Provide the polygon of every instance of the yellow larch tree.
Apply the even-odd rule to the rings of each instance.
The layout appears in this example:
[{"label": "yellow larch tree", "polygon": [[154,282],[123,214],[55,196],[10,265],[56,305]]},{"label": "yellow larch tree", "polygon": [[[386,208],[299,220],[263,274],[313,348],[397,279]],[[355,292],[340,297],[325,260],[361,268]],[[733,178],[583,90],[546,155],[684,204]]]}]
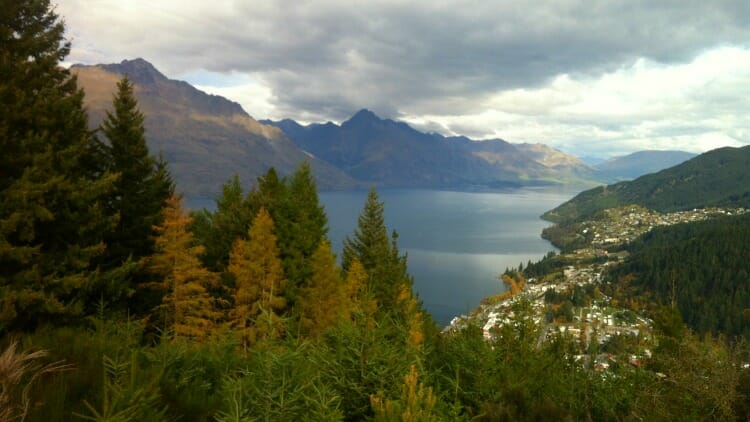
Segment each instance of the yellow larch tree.
[{"label": "yellow larch tree", "polygon": [[394,400],[381,397],[381,395],[370,395],[371,407],[374,414],[374,420],[378,422],[394,422],[398,421],[405,422],[426,422],[439,420],[438,416],[435,411],[435,407],[437,402],[437,398],[430,387],[425,388],[425,384],[419,381],[418,372],[415,365],[411,365],[409,373],[404,378],[404,382],[400,399]]},{"label": "yellow larch tree", "polygon": [[346,286],[342,280],[340,270],[336,264],[330,245],[327,241],[322,241],[312,256],[310,265],[312,272],[308,287],[302,289],[301,299],[299,303],[302,327],[310,337],[317,337],[327,329],[335,325],[337,321],[349,315],[349,298],[347,294]]},{"label": "yellow larch tree", "polygon": [[161,277],[161,283],[167,292],[163,299],[160,308],[164,311],[165,319],[172,328],[175,338],[185,338],[204,340],[212,333],[221,314],[216,308],[215,301],[208,292],[207,287],[219,284],[219,276],[203,267],[199,258],[204,251],[204,247],[194,245],[193,236],[187,229],[192,220],[182,209],[181,198],[173,195],[166,202],[162,224],[153,228],[157,235],[155,239],[155,254],[146,262],[151,272]]},{"label": "yellow larch tree", "polygon": [[368,281],[368,276],[366,270],[362,264],[358,259],[354,258],[346,273],[345,282],[345,294],[347,298],[347,307],[344,311],[344,317],[352,319],[355,322],[363,325],[372,330],[376,326],[375,315],[378,306],[377,302],[371,294],[367,291]]},{"label": "yellow larch tree", "polygon": [[278,338],[283,334],[284,325],[281,315],[286,306],[284,291],[286,283],[274,229],[273,220],[265,208],[261,208],[253,221],[249,230],[249,240],[241,239],[236,240],[231,251],[228,269],[235,279],[236,289],[234,293],[234,307],[230,314],[231,322],[239,331],[245,349],[257,340]]},{"label": "yellow larch tree", "polygon": [[402,307],[406,324],[408,331],[406,339],[406,346],[408,351],[416,353],[420,352],[424,341],[423,316],[417,299],[411,290],[407,285],[403,285],[400,293],[398,299]]}]

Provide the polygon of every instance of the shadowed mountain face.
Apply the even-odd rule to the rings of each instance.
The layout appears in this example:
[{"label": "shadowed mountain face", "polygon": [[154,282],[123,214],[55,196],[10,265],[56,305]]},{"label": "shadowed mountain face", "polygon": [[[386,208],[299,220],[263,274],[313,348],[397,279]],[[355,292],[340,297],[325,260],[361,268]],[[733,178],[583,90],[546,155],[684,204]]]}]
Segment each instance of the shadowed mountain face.
[{"label": "shadowed mountain face", "polygon": [[331,123],[303,126],[291,120],[284,120],[279,122],[263,121],[281,129],[296,144],[313,155],[338,167],[356,179],[384,186],[402,187],[459,188],[479,186],[500,187],[555,183],[590,183],[596,180],[596,172],[576,158],[540,144],[512,144],[499,139],[477,142],[464,137],[447,137],[419,132],[405,123],[380,118],[368,110],[362,110],[340,125]]},{"label": "shadowed mountain face", "polygon": [[83,89],[92,127],[97,127],[105,116],[105,110],[110,109],[117,81],[126,74],[133,82],[140,109],[145,114],[146,135],[150,150],[165,157],[181,191],[190,196],[209,196],[218,192],[222,184],[236,173],[248,187],[272,165],[282,174],[289,174],[302,160],[310,160],[321,189],[361,187],[367,185],[390,187],[451,188],[502,187],[562,183],[594,183],[597,179],[596,171],[576,158],[540,144],[511,144],[500,139],[476,142],[464,137],[447,137],[419,132],[405,123],[380,118],[368,110],[362,110],[341,125],[331,123],[302,126],[291,120],[276,122],[257,122],[236,103],[219,96],[206,94],[185,82],[168,79],[143,58],[114,64],[72,67]]},{"label": "shadowed mountain face", "polygon": [[646,175],[632,181],[619,183],[582,192],[573,199],[546,213],[543,217],[553,222],[564,223],[587,218],[604,209],[631,204],[637,204],[662,212],[668,212],[713,206],[740,207],[750,207],[750,146],[739,148],[720,148],[697,156],[683,163],[660,172]]},{"label": "shadowed mountain face", "polygon": [[289,174],[302,161],[309,159],[321,188],[344,188],[358,186],[357,182],[331,165],[311,157],[295,145],[278,128],[260,123],[251,117],[236,103],[219,96],[206,94],[185,82],[168,79],[143,58],[115,64],[88,66],[75,66],[70,70],[78,76],[79,85],[85,90],[85,102],[92,126],[97,127],[105,116],[105,110],[112,110],[112,98],[118,80],[126,74],[134,84],[139,107],[146,117],[145,124],[148,145],[153,154],[162,153],[177,183],[178,190],[189,196],[210,196],[220,191],[221,185],[235,174],[239,175],[245,186],[249,186],[272,165],[282,174]]},{"label": "shadowed mountain face", "polygon": [[624,156],[616,157],[593,166],[603,176],[612,179],[613,181],[634,179],[643,175],[656,172],[682,163],[696,156],[696,154],[683,151],[640,151]]}]

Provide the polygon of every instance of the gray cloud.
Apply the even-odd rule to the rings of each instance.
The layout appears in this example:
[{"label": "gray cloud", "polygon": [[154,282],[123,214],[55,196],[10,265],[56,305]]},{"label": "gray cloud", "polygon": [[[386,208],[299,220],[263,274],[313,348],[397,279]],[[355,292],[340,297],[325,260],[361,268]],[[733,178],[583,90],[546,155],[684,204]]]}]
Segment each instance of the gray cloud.
[{"label": "gray cloud", "polygon": [[406,109],[412,112],[470,106],[488,92],[517,87],[537,87],[558,74],[591,75],[614,70],[643,56],[664,63],[690,60],[697,52],[719,44],[747,43],[750,38],[750,3],[746,1],[650,1],[630,2],[608,1],[467,2],[463,1],[391,2],[287,1],[269,2],[213,1],[191,6],[175,2],[175,7],[97,10],[88,12],[97,2],[70,0],[61,2],[61,9],[74,33],[97,42],[97,48],[111,48],[111,60],[142,55],[172,75],[194,67],[219,72],[235,71],[259,73],[272,86],[279,109],[341,120],[358,107],[369,107],[392,115]]},{"label": "gray cloud", "polygon": [[[576,141],[595,149],[620,138],[625,146],[643,143],[642,136],[657,135],[662,143],[677,142],[667,129],[640,128],[641,121],[665,119],[670,113],[681,112],[689,122],[674,121],[673,131],[686,134],[718,131],[710,122],[694,129],[687,124],[700,120],[707,108],[696,104],[708,102],[726,126],[737,119],[739,126],[724,128],[728,138],[748,141],[748,124],[745,112],[747,80],[741,77],[733,89],[726,80],[719,87],[703,86],[690,95],[688,106],[676,109],[683,96],[662,107],[654,99],[641,110],[610,114],[566,108],[570,92],[583,92],[585,87],[576,90],[558,89],[555,99],[539,94],[562,74],[576,81],[590,81],[632,67],[640,58],[661,65],[688,63],[703,52],[723,45],[750,48],[750,2],[745,0],[585,1],[581,0],[511,1],[401,1],[367,2],[327,0],[303,1],[167,1],[61,0],[57,11],[65,17],[74,45],[71,61],[110,62],[141,56],[150,61],[172,78],[202,69],[220,74],[232,72],[253,75],[271,90],[269,100],[275,116],[310,121],[343,120],[360,108],[369,108],[384,117],[423,117],[423,126],[449,132],[522,141],[544,141],[575,149]],[[442,121],[436,117],[480,115],[491,105],[497,107],[497,94],[523,90],[537,97],[499,95],[508,102],[505,111],[516,116],[497,120],[494,130],[469,120]],[[530,128],[526,133],[517,128],[525,125]]]}]

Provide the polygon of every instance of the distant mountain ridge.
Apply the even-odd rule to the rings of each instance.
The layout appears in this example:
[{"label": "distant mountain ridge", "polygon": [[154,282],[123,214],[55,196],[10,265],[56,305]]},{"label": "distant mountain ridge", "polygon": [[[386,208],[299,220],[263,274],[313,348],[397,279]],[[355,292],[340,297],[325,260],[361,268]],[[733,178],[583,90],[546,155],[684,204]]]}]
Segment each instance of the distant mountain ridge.
[{"label": "distant mountain ridge", "polygon": [[117,81],[126,74],[133,83],[140,110],[146,115],[145,125],[148,147],[154,154],[163,153],[180,191],[189,196],[210,196],[220,191],[221,185],[237,173],[246,186],[254,184],[257,177],[265,173],[272,165],[282,174],[291,173],[298,164],[306,159],[310,161],[321,188],[344,188],[361,186],[359,183],[329,164],[311,157],[290,141],[278,128],[260,123],[247,114],[240,105],[225,98],[203,92],[185,82],[168,79],[146,60],[136,59],[114,64],[89,66],[75,65],[71,69],[85,93],[85,102],[92,127],[96,127],[105,117],[105,110],[111,110],[112,95],[115,91]]},{"label": "distant mountain ridge", "polygon": [[185,82],[169,79],[145,59],[133,59],[119,63],[88,66],[76,65],[71,68],[86,94],[85,101],[92,128],[97,127],[110,108],[117,81],[125,74],[133,81],[140,108],[146,116],[145,126],[150,150],[156,154],[161,152],[167,160],[180,190],[190,196],[209,196],[218,193],[222,184],[237,173],[247,187],[272,166],[282,174],[288,174],[303,160],[310,160],[320,189],[358,188],[367,186],[472,189],[514,187],[545,184],[571,184],[594,185],[610,179],[578,158],[542,144],[513,144],[501,139],[474,141],[466,137],[420,132],[406,123],[381,118],[365,108],[340,125],[328,123],[303,126],[289,119],[276,122],[255,120],[237,103],[220,96],[207,94]]},{"label": "distant mountain ridge", "polygon": [[437,134],[420,132],[405,123],[379,117],[369,110],[362,109],[340,125],[331,123],[304,125],[288,119],[276,122],[267,120],[261,122],[279,127],[292,141],[309,153],[338,167],[356,179],[385,186],[400,187],[423,187],[432,188],[486,186],[493,187],[564,183],[597,183],[597,176],[595,171],[577,158],[540,144],[511,144],[501,139],[477,141],[464,137],[447,137]]},{"label": "distant mountain ridge", "polygon": [[659,172],[642,176],[632,181],[613,184],[584,191],[569,201],[542,215],[545,219],[558,223],[565,223],[587,218],[604,209],[630,204],[637,204],[661,212],[668,212],[713,206],[738,207],[750,207],[750,146],[739,148],[726,147],[707,152],[678,165]]},{"label": "distant mountain ridge", "polygon": [[632,153],[627,155],[615,157],[606,161],[597,164],[593,166],[602,176],[617,181],[634,179],[642,175],[651,173],[680,164],[696,156],[698,154],[682,151],[669,151],[647,150]]}]

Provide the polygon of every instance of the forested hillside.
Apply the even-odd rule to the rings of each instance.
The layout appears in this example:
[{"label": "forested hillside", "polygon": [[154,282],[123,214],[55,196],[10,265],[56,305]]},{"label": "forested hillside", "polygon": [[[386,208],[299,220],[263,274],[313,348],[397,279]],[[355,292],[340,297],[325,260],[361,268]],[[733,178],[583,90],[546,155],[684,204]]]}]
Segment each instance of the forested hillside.
[{"label": "forested hillside", "polygon": [[643,176],[633,181],[618,183],[585,191],[569,201],[544,214],[543,218],[558,223],[567,223],[588,218],[605,209],[630,204],[637,204],[661,212],[668,212],[713,206],[736,207],[750,207],[750,146],[740,148],[722,148],[710,151],[674,167],[656,173]]},{"label": "forested hillside", "polygon": [[130,81],[122,78],[100,131],[91,132],[76,79],[60,65],[69,51],[62,22],[48,0],[5,1],[0,9],[0,189],[0,421],[124,421],[371,420],[382,421],[489,420],[661,420],[692,419],[747,420],[750,379],[740,368],[746,356],[741,347],[692,335],[673,312],[660,319],[659,343],[650,361],[632,366],[624,354],[605,376],[577,362],[573,354],[575,340],[562,334],[540,345],[541,326],[529,317],[530,303],[521,301],[513,304],[513,322],[499,329],[493,340],[485,340],[481,329],[471,325],[455,333],[440,333],[413,292],[406,256],[399,251],[396,233],[386,229],[383,204],[374,190],[370,191],[353,234],[346,241],[340,267],[327,240],[327,224],[309,164],[302,162],[288,178],[269,168],[249,190],[236,177],[224,183],[214,211],[186,212],[170,176],[170,165],[148,150],[143,119]]},{"label": "forested hillside", "polygon": [[677,307],[688,325],[700,333],[722,333],[731,337],[738,336],[747,337],[750,333],[750,233],[750,214],[655,229],[627,247],[632,255],[625,263],[615,268],[609,275],[609,280],[620,292],[621,296],[633,297],[642,296],[638,306],[648,307],[659,303]]}]

